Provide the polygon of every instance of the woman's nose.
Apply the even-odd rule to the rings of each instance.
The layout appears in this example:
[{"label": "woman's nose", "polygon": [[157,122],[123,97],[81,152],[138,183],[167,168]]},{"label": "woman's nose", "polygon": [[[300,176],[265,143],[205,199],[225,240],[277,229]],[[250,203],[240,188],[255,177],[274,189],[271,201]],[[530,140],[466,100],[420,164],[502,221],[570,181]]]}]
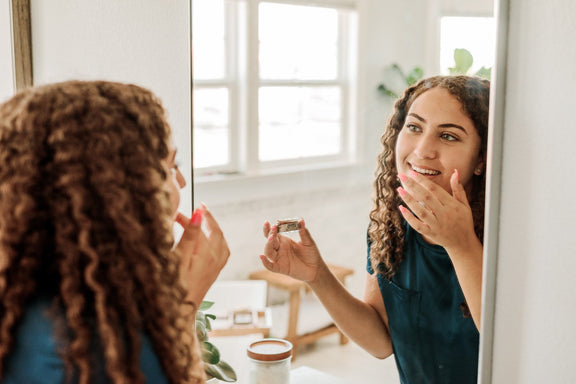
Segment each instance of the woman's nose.
[{"label": "woman's nose", "polygon": [[435,159],[438,155],[437,143],[434,137],[426,135],[422,135],[418,141],[415,147],[414,152],[418,158],[423,159]]},{"label": "woman's nose", "polygon": [[176,173],[176,179],[180,188],[184,188],[186,185],[186,180],[182,174],[179,169],[178,169]]}]

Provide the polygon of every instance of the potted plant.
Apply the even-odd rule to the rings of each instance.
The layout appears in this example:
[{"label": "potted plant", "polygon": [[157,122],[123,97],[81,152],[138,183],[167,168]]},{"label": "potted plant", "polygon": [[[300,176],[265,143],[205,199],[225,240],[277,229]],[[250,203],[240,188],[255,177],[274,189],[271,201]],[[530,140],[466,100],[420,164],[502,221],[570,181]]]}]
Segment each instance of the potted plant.
[{"label": "potted plant", "polygon": [[[377,88],[379,92],[388,97],[395,99],[399,98],[405,88],[414,84],[425,76],[422,68],[417,66],[405,73],[396,62],[385,68],[387,75],[387,81],[379,84]],[[458,48],[454,50],[454,66],[449,68],[450,75],[463,74],[468,74],[474,62],[472,54],[467,50],[463,48]],[[489,80],[491,75],[491,68],[482,67],[472,74]]]},{"label": "potted plant", "polygon": [[203,301],[198,309],[195,322],[196,326],[196,333],[199,340],[202,358],[204,362],[205,370],[209,382],[211,379],[227,382],[237,382],[237,376],[233,368],[227,363],[220,358],[220,353],[218,349],[215,345],[208,341],[211,328],[210,319],[214,320],[216,318],[214,315],[204,312],[214,304],[213,302]]}]

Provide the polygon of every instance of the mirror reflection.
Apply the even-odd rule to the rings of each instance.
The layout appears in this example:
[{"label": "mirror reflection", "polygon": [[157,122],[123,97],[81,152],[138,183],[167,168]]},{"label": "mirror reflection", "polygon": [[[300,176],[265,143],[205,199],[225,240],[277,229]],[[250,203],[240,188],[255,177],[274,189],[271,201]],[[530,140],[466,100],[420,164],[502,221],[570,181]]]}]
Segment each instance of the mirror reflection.
[{"label": "mirror reflection", "polygon": [[[217,215],[229,242],[233,255],[220,276],[219,283],[264,278],[268,285],[268,304],[272,311],[271,335],[294,341],[299,351],[293,362],[295,366],[311,366],[343,378],[351,378],[356,372],[333,361],[320,362],[304,351],[323,348],[321,353],[329,353],[331,346],[361,357],[362,363],[374,362],[374,372],[368,371],[366,381],[389,374],[389,382],[398,382],[399,374],[394,359],[376,360],[352,341],[342,350],[337,346],[348,339],[337,331],[316,339],[319,331],[333,323],[314,296],[305,291],[299,294],[297,311],[289,303],[297,295],[274,274],[268,274],[257,255],[264,252],[265,239],[261,230],[264,221],[302,217],[326,263],[354,297],[366,298],[366,234],[375,195],[372,184],[381,147],[380,137],[392,112],[395,99],[411,82],[438,74],[464,73],[489,78],[493,60],[494,35],[493,1],[417,1],[404,4],[382,1],[193,1],[194,123],[195,203],[206,202]],[[475,172],[484,173],[486,160],[484,148],[474,156],[461,181],[470,193]],[[474,330],[479,310],[478,303],[468,324]],[[457,306],[460,316],[470,303],[463,298]],[[421,173],[441,171],[436,168],[419,167]],[[290,240],[298,242],[300,238],[296,233],[288,233]],[[479,134],[476,124],[465,135]],[[473,296],[479,294],[480,284],[476,280]],[[372,288],[377,295],[381,295],[377,284]]]}]

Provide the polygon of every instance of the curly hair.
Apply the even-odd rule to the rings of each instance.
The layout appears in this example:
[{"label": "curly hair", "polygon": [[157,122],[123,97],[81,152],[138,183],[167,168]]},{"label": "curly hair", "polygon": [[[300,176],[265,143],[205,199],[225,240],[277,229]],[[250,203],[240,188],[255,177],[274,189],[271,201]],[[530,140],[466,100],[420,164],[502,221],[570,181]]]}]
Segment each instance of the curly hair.
[{"label": "curly hair", "polygon": [[[398,136],[404,124],[408,112],[415,99],[427,90],[437,87],[445,89],[459,101],[463,110],[471,119],[481,139],[481,154],[485,161],[487,146],[490,82],[487,80],[472,76],[457,75],[455,76],[436,76],[424,79],[406,89],[402,97],[397,100],[394,106],[394,111],[389,120],[386,129],[381,138],[383,148],[378,157],[378,164],[374,184],[374,206],[370,213],[370,226],[368,232],[370,243],[370,257],[373,269],[390,279],[395,273],[399,264],[403,259],[403,252],[405,232],[405,225],[402,217],[397,208],[402,201],[395,190],[399,185],[395,160],[395,149]],[[484,171],[481,175],[474,175],[471,195],[468,197],[471,205],[474,221],[475,232],[479,239],[483,239],[485,187],[486,180]]]},{"label": "curly hair", "polygon": [[[94,373],[91,363],[96,352],[104,359],[107,374],[113,383],[144,383],[145,379],[139,367],[139,354],[143,333],[149,335],[165,373],[171,383],[188,383],[203,382],[204,377],[193,373],[191,367],[196,364],[193,310],[186,314],[181,310],[185,294],[179,279],[179,257],[174,251],[169,198],[163,185],[168,175],[161,163],[169,154],[170,129],[161,102],[149,91],[134,85],[100,81],[69,81],[23,90],[0,106],[0,380],[5,372],[7,357],[14,345],[14,331],[28,304],[33,298],[46,294],[53,298],[51,310],[55,323],[63,326],[57,333],[64,346],[62,353],[69,379],[73,376],[81,383],[91,383]],[[94,352],[94,345],[100,346],[100,351]]]}]

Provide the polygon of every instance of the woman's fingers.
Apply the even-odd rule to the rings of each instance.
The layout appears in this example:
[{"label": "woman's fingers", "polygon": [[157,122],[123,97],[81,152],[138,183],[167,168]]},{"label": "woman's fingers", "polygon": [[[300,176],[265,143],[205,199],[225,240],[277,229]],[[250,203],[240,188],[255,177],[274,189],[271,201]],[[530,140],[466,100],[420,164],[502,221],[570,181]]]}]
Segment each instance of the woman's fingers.
[{"label": "woman's fingers", "polygon": [[469,206],[469,204],[465,189],[459,180],[459,174],[457,169],[455,169],[450,179],[450,182],[454,198],[456,199],[467,206]]},{"label": "woman's fingers", "polygon": [[203,215],[202,211],[196,210],[193,214],[190,220],[184,215],[179,212],[175,220],[183,227],[184,231],[180,240],[177,247],[183,249],[187,249],[195,251],[195,243],[197,242],[199,234],[202,232],[200,227],[200,223]]},{"label": "woman's fingers", "polygon": [[177,223],[185,229],[188,224],[189,224],[190,220],[188,217],[183,214],[179,212],[178,212],[175,220]]},{"label": "woman's fingers", "polygon": [[307,246],[311,246],[315,244],[315,243],[308,229],[306,228],[304,219],[300,219],[299,223],[300,225],[299,234],[301,241],[302,245]]},{"label": "woman's fingers", "polygon": [[411,171],[409,177],[403,175],[399,175],[405,190],[416,199],[415,200],[427,207],[432,211],[442,207],[446,197],[450,197],[450,195],[439,185],[423,176],[422,176],[415,172]]},{"label": "woman's fingers", "polygon": [[268,238],[271,227],[271,224],[267,221],[265,221],[263,227],[263,231],[264,237]]},{"label": "woman's fingers", "polygon": [[275,225],[270,228],[268,239],[265,245],[264,250],[264,256],[269,260],[273,262],[277,261],[279,257],[280,245],[280,238],[278,234],[278,229],[276,225]]}]

